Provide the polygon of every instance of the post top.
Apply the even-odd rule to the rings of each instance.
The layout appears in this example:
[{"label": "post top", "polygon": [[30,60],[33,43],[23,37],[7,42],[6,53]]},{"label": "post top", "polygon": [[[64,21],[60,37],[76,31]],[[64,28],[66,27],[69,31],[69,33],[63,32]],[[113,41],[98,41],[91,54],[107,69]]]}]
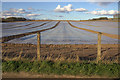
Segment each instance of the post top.
[{"label": "post top", "polygon": [[102,34],[102,32],[98,32],[98,34]]}]

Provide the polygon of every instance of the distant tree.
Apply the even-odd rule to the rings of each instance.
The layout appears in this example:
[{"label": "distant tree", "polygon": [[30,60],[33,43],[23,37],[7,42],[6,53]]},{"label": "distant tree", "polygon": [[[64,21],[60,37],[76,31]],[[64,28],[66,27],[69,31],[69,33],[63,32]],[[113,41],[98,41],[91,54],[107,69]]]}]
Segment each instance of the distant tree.
[{"label": "distant tree", "polygon": [[21,17],[10,17],[5,20],[9,21],[26,21],[26,19]]},{"label": "distant tree", "polygon": [[93,18],[92,20],[99,20],[97,18]]},{"label": "distant tree", "polygon": [[94,18],[91,20],[108,20],[108,18],[106,17],[102,17],[98,18]]},{"label": "distant tree", "polygon": [[17,21],[26,21],[27,19],[26,18],[18,17],[10,17],[8,18],[2,18],[2,22],[6,22]]},{"label": "distant tree", "polygon": [[99,20],[108,20],[108,18],[106,17],[100,17]]}]

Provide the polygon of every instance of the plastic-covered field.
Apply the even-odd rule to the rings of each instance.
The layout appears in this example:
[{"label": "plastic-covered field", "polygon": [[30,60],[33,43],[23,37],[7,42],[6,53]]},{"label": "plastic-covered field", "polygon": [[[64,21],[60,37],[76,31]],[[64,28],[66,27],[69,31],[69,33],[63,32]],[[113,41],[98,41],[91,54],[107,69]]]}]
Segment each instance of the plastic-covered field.
[{"label": "plastic-covered field", "polygon": [[98,27],[109,27],[110,29],[110,27],[114,28],[118,28],[118,22],[113,22],[101,21],[87,21],[85,22],[79,22],[81,23],[91,25]]},{"label": "plastic-covered field", "polygon": [[90,21],[88,22],[71,22],[72,24],[78,27],[84,28],[92,30],[106,33],[113,34],[117,34],[118,36],[118,23],[116,22],[104,22],[96,21],[92,22]]},{"label": "plastic-covered field", "polygon": [[3,29],[8,29],[6,28],[13,29],[11,28],[15,27],[19,26],[17,27],[22,26],[32,23],[33,22],[10,22],[8,23],[3,23],[2,26]]},{"label": "plastic-covered field", "polygon": [[[25,25],[24,23],[22,23],[22,26],[16,28],[13,28],[11,27],[11,29],[4,29],[4,28],[2,29],[2,35],[4,37],[4,36],[10,36],[10,35],[22,34],[22,33],[33,32],[34,31],[42,30],[43,29],[49,28],[55,25],[57,22],[34,22],[34,23],[33,22],[28,22],[28,23],[33,23],[33,24],[27,26],[23,26],[23,24]],[[44,23],[49,23],[42,26],[39,26]],[[8,26],[9,28],[10,26]],[[36,27],[36,26],[38,26]],[[4,26],[3,27],[4,27]],[[16,27],[16,26],[15,27]],[[33,27],[33,28],[32,27]]]},{"label": "plastic-covered field", "polygon": [[[97,34],[96,34],[82,30],[75,28],[72,27],[66,22],[61,21],[59,25],[56,27],[50,30],[45,31],[41,32],[41,44],[97,44]],[[105,28],[102,24],[102,23],[102,22],[95,22],[96,23],[98,23],[102,25],[102,26],[101,26],[92,23],[94,23],[94,22],[82,22],[84,24],[88,24],[86,25],[85,25],[80,24],[81,22],[71,22],[73,26],[74,24],[75,26],[84,28],[93,30],[107,33],[114,34],[118,34],[118,29],[116,25],[117,23],[112,22],[110,24],[107,24],[106,25],[104,21],[103,23],[105,26]],[[5,34],[2,36],[11,35],[23,33],[35,31],[49,28],[54,26],[57,22],[58,21],[53,21],[51,22],[50,22],[42,26],[36,28],[32,28],[28,29],[26,28],[37,26],[43,23],[47,23],[45,22],[35,22],[34,24],[24,27],[11,29],[7,30],[3,30],[3,34]],[[26,43],[37,44],[37,34],[32,34],[34,35],[30,35],[23,37],[19,38],[8,41],[7,43]],[[102,44],[118,44],[118,39],[114,39],[104,36],[102,36]],[[94,25],[94,26],[86,26],[88,25]],[[96,26],[100,26],[98,27],[94,27]],[[110,28],[109,26],[111,24]],[[116,27],[114,27],[115,24]],[[113,27],[112,26],[113,23]],[[6,32],[7,31],[9,32]],[[107,22],[108,23],[107,21],[106,24]]]}]

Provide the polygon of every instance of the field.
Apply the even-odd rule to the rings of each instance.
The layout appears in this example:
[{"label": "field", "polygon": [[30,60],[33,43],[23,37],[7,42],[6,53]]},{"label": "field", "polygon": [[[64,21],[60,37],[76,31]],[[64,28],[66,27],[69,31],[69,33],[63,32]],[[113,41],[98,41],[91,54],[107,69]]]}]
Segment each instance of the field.
[{"label": "field", "polygon": [[[65,61],[63,60],[68,61],[81,61],[79,62],[88,61],[94,61],[94,62],[96,61],[97,51],[97,45],[93,44],[71,44],[73,45],[68,44],[64,45],[64,44],[59,45],[51,44],[42,44],[41,47],[41,52],[40,57],[41,55],[41,60],[50,60],[54,61],[58,60],[58,61],[60,60]],[[32,61],[36,59],[37,57],[37,46],[32,44],[15,44],[11,43],[13,44],[7,43],[9,44],[2,44],[2,46],[3,60],[4,58],[6,59],[19,57],[20,54],[23,59],[25,58],[28,58],[32,60]],[[102,60],[105,61],[105,60],[108,61],[113,61],[117,62],[118,57],[119,53],[118,52],[119,48],[117,44],[103,44],[102,47]],[[17,47],[19,48],[16,48]]]},{"label": "field", "polygon": [[[54,29],[43,31],[41,33],[41,44],[97,44],[97,34],[83,30],[75,28],[71,26],[66,22],[65,21],[61,21]],[[14,35],[18,35],[27,33],[31,34],[30,33],[32,34],[21,38],[19,38],[13,39],[8,41],[8,43],[28,43],[37,44],[37,35],[35,33],[33,34],[30,32],[36,32],[41,30],[50,28],[54,26],[57,22],[58,21],[44,22],[40,21],[42,22],[29,22],[20,24],[22,23],[18,22],[20,23],[11,23],[3,24],[3,31],[2,36],[5,37]],[[103,22],[98,21],[94,22],[70,22],[71,24],[81,28],[83,28],[99,32],[102,32],[113,35],[118,37],[118,27],[117,22]],[[102,39],[102,44],[116,44],[118,43],[118,39],[116,38],[105,36],[103,34]],[[43,24],[46,23],[48,24]],[[24,26],[27,25],[29,26]],[[29,25],[30,24],[32,25]]]},{"label": "field", "polygon": [[[113,65],[112,66],[118,65],[115,69],[118,70],[120,66],[119,67],[119,55],[120,55],[119,51],[119,47],[118,43],[119,39],[118,28],[119,30],[118,22],[97,21],[47,21],[33,21],[29,22],[15,22],[3,23],[2,26],[2,36],[1,40],[2,44],[1,43],[2,49],[2,56],[4,72],[10,72],[18,70],[16,68],[15,70],[11,68],[11,70],[5,68],[5,66],[8,66],[7,63],[9,64],[9,60],[10,62],[13,67],[15,67],[14,65],[22,61],[26,61],[28,60],[31,62],[33,62],[37,60],[37,33],[40,32],[40,60],[47,65],[49,65],[49,63],[43,61],[51,61],[55,64],[60,61],[61,65],[65,60],[67,66],[69,65],[73,66],[73,62],[75,64],[80,64],[86,62],[89,64],[90,65],[86,65],[86,63],[85,64],[86,67],[90,66],[93,66],[92,68],[88,68],[93,70],[93,68],[94,67],[100,66],[101,65],[96,64],[97,55],[98,45],[98,35],[100,31],[101,33],[101,62],[103,62],[99,64],[103,65],[104,62],[107,66]],[[59,72],[62,74],[69,75],[77,75],[80,77],[78,72],[73,72],[72,74],[72,68],[67,67],[67,73],[66,71],[65,73],[63,68],[63,72]],[[111,70],[110,74],[106,74],[109,73],[109,69],[105,74],[107,77],[111,76],[116,78],[119,72],[111,72],[114,71],[113,68],[109,68],[113,70]],[[39,70],[39,68],[37,73],[40,73],[50,74],[51,73],[59,75],[60,74],[56,71],[55,73],[51,71],[48,70],[48,73],[47,73],[43,70],[43,71]],[[97,76],[95,75],[100,76],[104,71],[96,73],[91,73],[91,70],[89,74],[85,73],[84,75],[90,76],[92,75]],[[53,64],[51,68],[51,66],[43,69],[49,69],[52,70],[53,68]],[[30,65],[28,61],[29,66],[33,64],[34,63],[30,63]],[[20,69],[18,72],[23,71],[25,71]],[[60,66],[60,67],[59,71],[63,66]],[[16,61],[15,64],[14,63],[13,65],[14,61]],[[105,75],[103,74],[102,74],[103,77]],[[94,66],[92,65],[96,65],[98,66]],[[29,69],[31,70],[33,67]],[[103,69],[102,67],[103,71],[106,67]],[[83,64],[81,67],[84,66]],[[30,70],[26,71],[29,72],[29,71]],[[35,70],[32,71],[35,72]],[[41,62],[40,65],[42,64]],[[69,71],[70,68],[70,73]]]}]

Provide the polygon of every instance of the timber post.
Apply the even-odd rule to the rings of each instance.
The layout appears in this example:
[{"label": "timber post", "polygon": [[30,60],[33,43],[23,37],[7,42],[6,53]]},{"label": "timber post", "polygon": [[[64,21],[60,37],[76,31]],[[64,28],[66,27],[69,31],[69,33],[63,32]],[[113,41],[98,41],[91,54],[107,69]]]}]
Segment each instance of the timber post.
[{"label": "timber post", "polygon": [[41,38],[40,40],[41,35],[40,37],[40,32],[37,32],[37,60],[40,60],[40,43],[41,41],[40,42]]},{"label": "timber post", "polygon": [[101,39],[102,33],[100,31],[98,34],[98,39],[97,52],[97,64],[101,59]]}]

